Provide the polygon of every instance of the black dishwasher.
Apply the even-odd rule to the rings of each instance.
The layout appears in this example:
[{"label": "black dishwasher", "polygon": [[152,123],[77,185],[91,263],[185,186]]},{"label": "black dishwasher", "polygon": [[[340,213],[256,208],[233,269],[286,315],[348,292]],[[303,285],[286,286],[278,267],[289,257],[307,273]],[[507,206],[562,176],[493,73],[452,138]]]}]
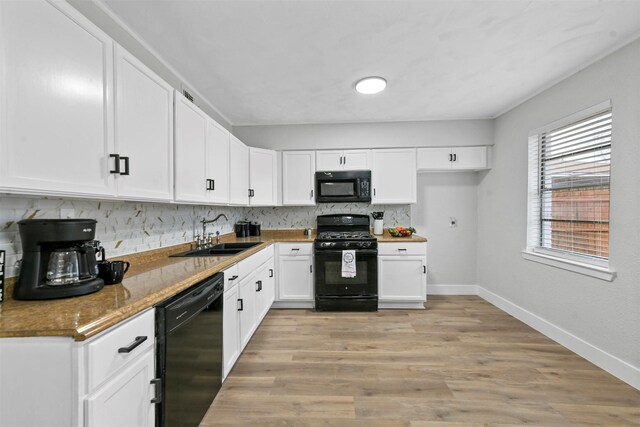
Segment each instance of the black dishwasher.
[{"label": "black dishwasher", "polygon": [[162,391],[156,402],[156,426],[185,427],[198,426],[222,385],[223,302],[224,280],[221,272],[156,306],[156,370],[161,382],[157,385]]}]

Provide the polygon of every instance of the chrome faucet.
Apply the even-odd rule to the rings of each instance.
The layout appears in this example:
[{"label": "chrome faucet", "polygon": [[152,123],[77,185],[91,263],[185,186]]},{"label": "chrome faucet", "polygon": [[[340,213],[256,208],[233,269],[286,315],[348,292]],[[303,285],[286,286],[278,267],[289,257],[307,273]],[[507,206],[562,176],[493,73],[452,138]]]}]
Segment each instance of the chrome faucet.
[{"label": "chrome faucet", "polygon": [[[217,221],[220,217],[224,217],[224,219],[228,221],[229,220],[227,216],[226,215],[222,213],[217,216],[212,220],[208,220],[204,218],[200,221],[202,224],[202,237],[206,242],[206,225],[213,222]],[[219,243],[219,231],[217,234],[217,240]],[[209,238],[209,245],[211,242],[211,238]]]}]

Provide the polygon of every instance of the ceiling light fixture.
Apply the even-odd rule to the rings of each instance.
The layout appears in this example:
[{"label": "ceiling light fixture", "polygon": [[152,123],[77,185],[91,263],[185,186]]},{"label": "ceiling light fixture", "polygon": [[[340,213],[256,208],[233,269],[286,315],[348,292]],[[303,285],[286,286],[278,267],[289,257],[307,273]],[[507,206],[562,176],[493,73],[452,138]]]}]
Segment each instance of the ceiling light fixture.
[{"label": "ceiling light fixture", "polygon": [[372,76],[363,78],[358,81],[355,86],[356,91],[363,94],[373,94],[378,93],[384,90],[387,86],[387,82],[384,78],[377,76]]}]

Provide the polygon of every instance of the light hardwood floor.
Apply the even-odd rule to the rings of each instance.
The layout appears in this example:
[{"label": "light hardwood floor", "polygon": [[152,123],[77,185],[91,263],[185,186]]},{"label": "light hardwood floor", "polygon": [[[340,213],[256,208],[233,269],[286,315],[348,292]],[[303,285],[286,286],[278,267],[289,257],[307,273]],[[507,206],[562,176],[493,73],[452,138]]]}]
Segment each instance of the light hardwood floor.
[{"label": "light hardwood floor", "polygon": [[384,426],[521,425],[640,425],[640,392],[619,380],[478,297],[466,296],[429,297],[426,311],[389,310],[372,313],[318,313],[308,310],[271,310],[240,358],[202,422],[201,426]]}]

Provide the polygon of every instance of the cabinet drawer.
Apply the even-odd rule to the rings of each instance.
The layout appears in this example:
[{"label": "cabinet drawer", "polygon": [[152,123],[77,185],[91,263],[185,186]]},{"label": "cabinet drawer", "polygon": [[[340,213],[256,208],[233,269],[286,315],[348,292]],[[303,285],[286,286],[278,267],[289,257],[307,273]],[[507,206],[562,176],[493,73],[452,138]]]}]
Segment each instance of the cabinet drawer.
[{"label": "cabinet drawer", "polygon": [[[134,360],[148,348],[154,346],[155,336],[155,310],[151,309],[123,323],[113,327],[97,338],[87,344],[87,364],[88,392],[90,393],[119,370]],[[136,337],[147,337],[143,342],[128,352],[118,351],[135,346]]]},{"label": "cabinet drawer", "polygon": [[278,252],[279,256],[286,256],[309,255],[313,255],[313,244],[309,243],[279,243]]},{"label": "cabinet drawer", "polygon": [[238,268],[239,280],[241,281],[252,274],[257,268],[269,259],[273,257],[273,245],[271,245],[266,248],[258,252],[243,260],[238,263]]},{"label": "cabinet drawer", "polygon": [[238,264],[235,264],[222,271],[224,274],[224,292],[226,292],[232,288],[239,283],[239,268]]},{"label": "cabinet drawer", "polygon": [[426,255],[426,243],[418,243],[409,242],[405,243],[380,243],[378,246],[378,254],[381,255]]}]

